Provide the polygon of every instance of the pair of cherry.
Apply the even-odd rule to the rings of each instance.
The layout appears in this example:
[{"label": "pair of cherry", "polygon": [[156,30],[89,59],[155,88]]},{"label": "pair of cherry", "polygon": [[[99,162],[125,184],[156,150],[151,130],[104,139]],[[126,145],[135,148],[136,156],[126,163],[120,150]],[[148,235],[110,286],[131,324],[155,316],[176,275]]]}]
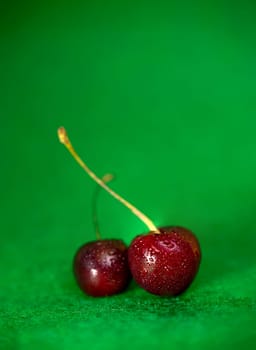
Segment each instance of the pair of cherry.
[{"label": "pair of cherry", "polygon": [[122,240],[113,239],[97,240],[84,244],[77,252],[74,259],[74,273],[79,287],[87,294],[95,297],[112,295],[122,292],[128,285],[132,276],[139,286],[151,293],[162,296],[175,296],[180,294],[186,290],[194,279],[198,271],[201,259],[201,251],[199,243],[195,235],[188,229],[181,227],[169,226],[157,228],[149,218],[135,207],[111,189],[104,180],[99,178],[82,160],[75,151],[68,137],[65,129],[62,127],[58,129],[59,141],[63,143],[77,162],[96,183],[103,188],[115,198],[129,209],[140,219],[145,223],[149,230],[148,234],[140,235],[134,238],[128,248]]}]

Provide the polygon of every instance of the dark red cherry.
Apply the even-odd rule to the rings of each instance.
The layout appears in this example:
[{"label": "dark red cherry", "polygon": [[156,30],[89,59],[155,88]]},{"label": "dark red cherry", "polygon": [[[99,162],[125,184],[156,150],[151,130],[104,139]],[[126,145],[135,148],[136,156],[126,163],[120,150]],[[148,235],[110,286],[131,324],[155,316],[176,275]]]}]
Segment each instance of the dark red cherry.
[{"label": "dark red cherry", "polygon": [[73,265],[75,277],[80,288],[87,294],[95,297],[108,296],[122,292],[129,284],[131,277],[128,264],[127,252],[127,248],[123,241],[114,239],[100,240],[90,242],[83,245],[77,252],[75,256]]},{"label": "dark red cherry", "polygon": [[159,229],[160,233],[152,233],[145,235],[140,235],[133,240],[128,250],[128,259],[132,275],[137,283],[143,288],[149,292],[157,295],[166,296],[175,296],[180,294],[186,290],[193,280],[198,270],[201,256],[200,248],[197,240],[191,231],[177,227],[163,227]]}]

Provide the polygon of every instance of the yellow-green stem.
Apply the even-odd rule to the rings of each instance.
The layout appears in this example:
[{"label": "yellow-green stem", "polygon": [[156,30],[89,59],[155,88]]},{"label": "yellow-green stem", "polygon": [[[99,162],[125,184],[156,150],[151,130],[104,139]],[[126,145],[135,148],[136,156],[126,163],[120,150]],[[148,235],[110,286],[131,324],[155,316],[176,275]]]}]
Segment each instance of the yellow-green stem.
[{"label": "yellow-green stem", "polygon": [[58,136],[61,143],[65,145],[65,146],[77,162],[91,178],[103,188],[116,199],[124,205],[146,225],[150,231],[154,231],[156,233],[160,233],[159,231],[152,221],[144,214],[133,205],[126,200],[114,191],[101,180],[84,162],[79,156],[73,147],[69,139],[66,131],[64,127],[60,127],[58,130]]}]

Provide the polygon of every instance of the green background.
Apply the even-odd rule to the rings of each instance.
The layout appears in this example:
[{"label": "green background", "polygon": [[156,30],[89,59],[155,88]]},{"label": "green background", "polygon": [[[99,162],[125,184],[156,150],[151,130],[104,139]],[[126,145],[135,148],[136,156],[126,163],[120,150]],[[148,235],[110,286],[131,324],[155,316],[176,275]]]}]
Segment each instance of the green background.
[{"label": "green background", "polygon": [[[256,12],[253,2],[174,2],[169,4],[159,1],[101,2],[97,1],[28,3],[7,1],[1,3],[0,34],[1,199],[0,290],[1,330],[0,340],[1,349],[126,349],[145,346],[149,349],[256,348],[256,261],[255,257],[256,235],[256,138]],[[83,295],[74,284],[71,268],[72,256],[79,245],[95,238],[91,217],[91,198],[96,186],[77,165],[57,139],[56,130],[61,124],[66,127],[79,153],[100,176],[109,171],[117,175],[112,187],[133,202],[158,224],[178,224],[191,228],[198,236],[202,245],[203,259],[200,272],[190,289],[183,295],[174,299],[160,298],[149,294],[134,285],[123,294],[109,298],[95,299]],[[145,225],[103,191],[98,205],[103,237],[120,237],[129,243],[134,236],[146,230]]]}]

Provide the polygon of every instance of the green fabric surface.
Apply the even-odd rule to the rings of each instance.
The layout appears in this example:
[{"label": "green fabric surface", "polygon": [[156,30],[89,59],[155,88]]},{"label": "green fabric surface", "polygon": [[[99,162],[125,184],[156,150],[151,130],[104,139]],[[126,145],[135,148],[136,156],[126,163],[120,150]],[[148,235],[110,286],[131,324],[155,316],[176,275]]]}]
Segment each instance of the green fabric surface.
[{"label": "green fabric surface", "polygon": [[[29,3],[7,2],[1,4],[0,34],[1,202],[0,287],[0,349],[124,349],[137,348],[158,349],[256,349],[256,261],[255,257],[256,235],[256,135],[256,9],[253,1],[235,2],[165,2],[158,1],[100,2],[90,1]],[[203,259],[198,276],[187,292],[176,298],[161,298],[147,293],[134,284],[124,293],[116,296],[97,299],[83,295],[75,284],[71,268],[73,256],[79,245],[95,238],[92,222],[91,198],[96,185],[84,174],[57,139],[56,130],[61,124],[66,127],[79,153],[100,176],[110,171],[117,175],[111,186],[152,218],[157,225],[183,225],[195,231],[202,245]],[[136,234],[146,232],[145,225],[106,193],[100,192],[99,213],[103,238],[123,238],[128,244]]]}]

